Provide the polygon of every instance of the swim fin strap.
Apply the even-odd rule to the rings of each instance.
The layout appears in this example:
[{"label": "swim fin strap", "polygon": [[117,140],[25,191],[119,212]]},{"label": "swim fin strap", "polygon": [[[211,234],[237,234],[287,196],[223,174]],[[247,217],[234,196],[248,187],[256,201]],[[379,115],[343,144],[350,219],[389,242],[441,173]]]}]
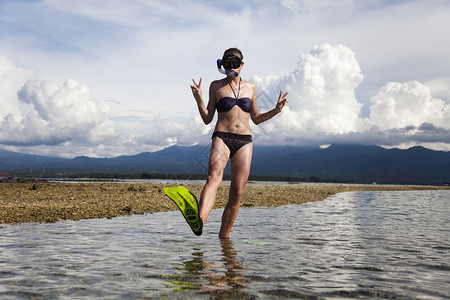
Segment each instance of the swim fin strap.
[{"label": "swim fin strap", "polygon": [[164,188],[164,192],[170,199],[174,201],[177,206],[180,210],[193,232],[199,237],[202,233],[203,222],[199,216],[198,202],[195,196],[191,193],[183,186],[177,186],[175,187],[168,187]]}]

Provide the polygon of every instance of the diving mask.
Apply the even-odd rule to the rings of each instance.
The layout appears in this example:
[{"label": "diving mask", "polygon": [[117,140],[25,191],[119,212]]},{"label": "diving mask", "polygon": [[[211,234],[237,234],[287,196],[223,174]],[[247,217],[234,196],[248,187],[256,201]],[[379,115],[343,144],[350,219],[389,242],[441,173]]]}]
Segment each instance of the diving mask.
[{"label": "diving mask", "polygon": [[[232,75],[236,77],[238,76],[238,72],[232,71],[232,69],[236,69],[240,67],[242,63],[242,61],[238,56],[234,55],[228,55],[224,57],[222,58],[224,59],[218,59],[217,61],[217,65],[219,72],[220,72],[227,75]],[[224,69],[222,67],[223,65]]]}]

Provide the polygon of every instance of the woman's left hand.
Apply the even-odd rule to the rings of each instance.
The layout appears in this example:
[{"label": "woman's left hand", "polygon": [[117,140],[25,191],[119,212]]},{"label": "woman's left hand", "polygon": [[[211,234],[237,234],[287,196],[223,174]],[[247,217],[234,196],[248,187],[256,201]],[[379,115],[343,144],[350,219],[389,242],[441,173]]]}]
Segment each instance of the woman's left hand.
[{"label": "woman's left hand", "polygon": [[288,93],[287,91],[283,96],[282,94],[282,90],[280,90],[280,92],[279,97],[277,102],[276,107],[275,107],[278,112],[281,112],[284,107],[288,101],[287,101],[286,97]]}]

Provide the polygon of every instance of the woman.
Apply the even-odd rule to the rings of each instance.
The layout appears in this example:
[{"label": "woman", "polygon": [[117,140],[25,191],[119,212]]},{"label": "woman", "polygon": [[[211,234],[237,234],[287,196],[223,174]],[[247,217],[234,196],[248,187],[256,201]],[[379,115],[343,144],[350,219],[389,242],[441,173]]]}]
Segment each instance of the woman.
[{"label": "woman", "polygon": [[205,223],[214,205],[217,191],[222,181],[224,168],[231,157],[231,183],[229,193],[229,200],[223,213],[221,228],[219,234],[220,238],[227,239],[237,215],[244,189],[249,175],[252,155],[252,142],[249,118],[257,125],[272,118],[281,111],[287,102],[286,98],[287,92],[283,96],[281,90],[275,108],[265,113],[260,113],[256,103],[257,90],[255,84],[241,79],[241,71],[244,65],[242,52],[236,48],[226,50],[220,63],[226,70],[226,78],[218,80],[212,82],[209,89],[209,100],[206,107],[204,103],[201,90],[202,78],[200,78],[198,85],[193,79],[192,92],[198,106],[199,112],[205,124],[209,124],[213,119],[216,109],[219,113],[212,139],[208,168],[208,177],[200,198],[199,215],[203,223]]}]

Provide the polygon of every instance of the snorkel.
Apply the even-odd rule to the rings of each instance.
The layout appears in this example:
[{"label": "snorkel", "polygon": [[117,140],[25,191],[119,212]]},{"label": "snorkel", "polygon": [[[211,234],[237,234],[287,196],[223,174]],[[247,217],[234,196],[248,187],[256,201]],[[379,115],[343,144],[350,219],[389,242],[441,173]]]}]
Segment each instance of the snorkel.
[{"label": "snorkel", "polygon": [[222,67],[222,59],[218,59],[217,62],[217,67],[219,72],[228,76],[228,75],[232,75],[236,77],[239,75],[238,72],[230,70],[226,70],[223,68]]}]

